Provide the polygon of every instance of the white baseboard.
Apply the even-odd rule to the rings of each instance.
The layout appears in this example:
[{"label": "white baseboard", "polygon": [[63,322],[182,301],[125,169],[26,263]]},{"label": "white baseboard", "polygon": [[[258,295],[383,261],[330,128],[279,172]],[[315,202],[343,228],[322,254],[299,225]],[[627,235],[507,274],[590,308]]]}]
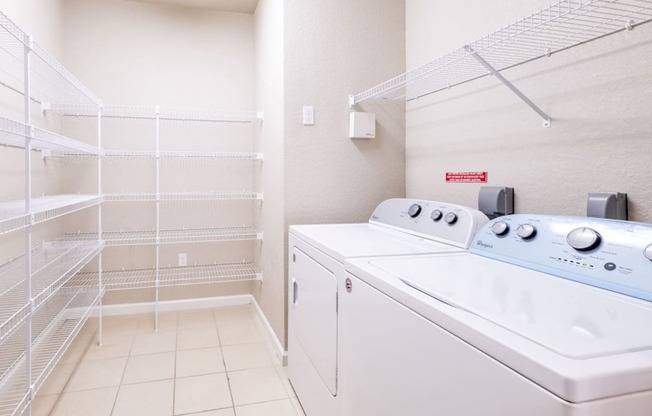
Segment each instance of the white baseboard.
[{"label": "white baseboard", "polygon": [[264,314],[260,306],[254,296],[251,296],[251,302],[257,312],[258,316],[261,321],[269,339],[271,341],[275,351],[277,358],[283,366],[287,365],[288,352],[283,348],[282,344],[276,335],[271,325]]},{"label": "white baseboard", "polygon": [[[278,360],[283,366],[287,365],[287,352],[283,347],[281,342],[276,335],[272,327],[254,296],[248,294],[242,295],[207,298],[190,299],[167,301],[159,301],[158,306],[159,312],[179,311],[196,309],[234,306],[252,304],[269,341],[271,342]],[[156,306],[154,302],[141,303],[106,305],[102,306],[102,316],[133,315],[131,314],[152,313],[155,311]],[[97,317],[99,314],[99,307],[95,307],[91,315]]]},{"label": "white baseboard", "polygon": [[[188,299],[167,301],[159,301],[158,306],[159,312],[177,311],[197,309],[234,306],[252,304],[252,295],[237,295],[235,296],[230,296],[207,298]],[[146,302],[144,303],[118,304],[112,305],[102,305],[102,312],[104,316],[127,315],[145,313],[153,313],[157,305],[153,302]],[[92,316],[98,316],[99,307],[96,307]]]}]

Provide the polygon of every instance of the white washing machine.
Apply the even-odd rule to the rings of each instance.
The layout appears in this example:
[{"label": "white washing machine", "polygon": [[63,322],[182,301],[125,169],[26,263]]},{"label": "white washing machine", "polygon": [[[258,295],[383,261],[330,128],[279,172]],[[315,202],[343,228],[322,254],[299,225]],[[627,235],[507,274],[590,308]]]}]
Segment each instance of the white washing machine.
[{"label": "white washing machine", "polygon": [[288,369],[289,377],[307,416],[341,416],[339,330],[341,320],[338,310],[339,300],[346,288],[344,265],[345,259],[368,256],[421,255],[429,253],[460,252],[468,247],[478,229],[489,220],[481,212],[452,204],[429,201],[401,199],[391,199],[383,202],[375,209],[368,223],[353,224],[302,225],[289,227],[289,280]]},{"label": "white washing machine", "polygon": [[352,259],[346,262],[352,289],[340,298],[340,351],[342,371],[342,406],[344,415],[477,416],[652,416],[652,225],[575,217],[513,215],[491,221],[479,231],[468,252],[385,258]]}]

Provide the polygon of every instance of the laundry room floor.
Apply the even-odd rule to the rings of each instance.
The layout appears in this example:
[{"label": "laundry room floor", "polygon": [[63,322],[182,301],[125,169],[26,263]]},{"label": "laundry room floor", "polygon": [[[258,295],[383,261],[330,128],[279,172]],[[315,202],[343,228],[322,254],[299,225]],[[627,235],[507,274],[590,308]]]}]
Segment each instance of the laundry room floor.
[{"label": "laundry room floor", "polygon": [[178,415],[211,416],[305,416],[287,379],[286,368],[280,365],[252,307],[246,306],[160,313],[159,318],[159,332],[154,332],[154,314],[111,316],[104,318],[104,345],[99,348],[94,335],[97,329],[96,319],[89,321],[40,391],[34,402],[33,416],[174,416]]}]

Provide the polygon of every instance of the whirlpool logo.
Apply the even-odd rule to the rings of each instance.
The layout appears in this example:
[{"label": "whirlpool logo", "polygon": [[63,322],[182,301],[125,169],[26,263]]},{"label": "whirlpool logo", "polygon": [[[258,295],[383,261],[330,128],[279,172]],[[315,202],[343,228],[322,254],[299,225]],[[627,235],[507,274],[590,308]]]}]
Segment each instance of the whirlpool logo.
[{"label": "whirlpool logo", "polygon": [[484,243],[482,240],[478,240],[476,243],[477,246],[481,246],[481,247],[489,249],[493,249],[493,244]]}]

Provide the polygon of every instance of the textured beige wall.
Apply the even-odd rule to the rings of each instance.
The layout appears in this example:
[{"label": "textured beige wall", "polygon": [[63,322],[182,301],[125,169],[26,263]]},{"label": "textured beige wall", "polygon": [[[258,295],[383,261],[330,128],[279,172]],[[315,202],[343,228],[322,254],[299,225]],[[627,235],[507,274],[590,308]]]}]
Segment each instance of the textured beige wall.
[{"label": "textured beige wall", "polygon": [[283,0],[260,0],[255,14],[256,30],[256,108],[264,113],[264,120],[258,127],[257,135],[258,147],[264,154],[264,161],[257,177],[257,186],[264,194],[263,208],[260,213],[260,224],[264,234],[264,239],[260,261],[263,273],[263,283],[254,289],[254,294],[279,339],[284,343],[285,313],[285,259],[284,242],[286,230],[284,219],[284,173],[283,169],[284,155],[284,89]]},{"label": "textured beige wall", "polygon": [[[652,82],[652,24],[630,30],[508,70],[502,73],[553,118],[552,128],[541,129],[541,119],[498,81],[488,77],[409,103],[407,109],[407,196],[445,200],[476,207],[478,186],[471,184],[446,184],[444,178],[445,171],[488,171],[488,184],[515,187],[516,212],[585,215],[587,193],[601,191],[628,192],[631,220],[652,221],[652,190],[649,186],[649,165],[652,152],[652,118],[650,114]],[[538,0],[529,2],[486,0],[441,1],[407,0],[407,67],[413,68],[550,5],[551,0]]]},{"label": "textured beige wall", "polygon": [[[287,0],[285,14],[285,109],[285,161],[286,221],[288,225],[303,223],[366,222],[370,214],[379,202],[390,197],[403,197],[405,192],[404,137],[404,109],[396,103],[385,106],[363,105],[358,110],[377,112],[377,137],[372,140],[348,139],[348,95],[362,91],[395,74],[404,71],[405,41],[404,0],[361,0],[353,2],[346,0],[317,1]],[[302,108],[305,104],[315,106],[315,126],[302,126]]]},{"label": "textured beige wall", "polygon": [[[262,260],[265,282],[255,294],[281,342],[286,341],[287,301],[287,227],[292,224],[366,221],[373,208],[383,199],[404,195],[404,106],[395,103],[387,107],[370,105],[357,110],[377,111],[378,137],[374,140],[348,140],[348,95],[364,89],[396,72],[404,71],[404,2],[396,0],[372,1],[331,1],[261,0],[257,10],[257,88],[258,106],[266,113],[260,136],[265,153],[262,181],[265,198],[262,220],[265,236]],[[315,106],[315,126],[303,126],[301,117],[303,105]]]}]

